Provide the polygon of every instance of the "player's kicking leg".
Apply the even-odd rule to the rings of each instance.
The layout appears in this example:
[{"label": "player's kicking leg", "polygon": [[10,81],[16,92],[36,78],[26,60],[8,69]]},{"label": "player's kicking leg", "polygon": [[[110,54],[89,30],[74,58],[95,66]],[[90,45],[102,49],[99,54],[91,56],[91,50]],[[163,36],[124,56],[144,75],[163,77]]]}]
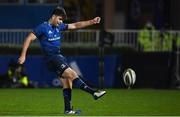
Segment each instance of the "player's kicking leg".
[{"label": "player's kicking leg", "polygon": [[102,91],[96,90],[90,87],[85,83],[81,80],[83,79],[77,78],[73,80],[73,85],[85,91],[86,92],[90,93],[96,101],[98,99],[107,93],[105,92],[107,91]]},{"label": "player's kicking leg", "polygon": [[85,91],[86,92],[90,93],[94,98],[96,100],[100,98],[101,97],[106,94],[106,91],[98,91],[90,87],[85,83],[82,81],[83,80],[79,78],[75,71],[70,68],[69,68],[65,70],[63,74],[63,77],[67,78],[71,80],[73,85],[76,87],[81,89]]}]

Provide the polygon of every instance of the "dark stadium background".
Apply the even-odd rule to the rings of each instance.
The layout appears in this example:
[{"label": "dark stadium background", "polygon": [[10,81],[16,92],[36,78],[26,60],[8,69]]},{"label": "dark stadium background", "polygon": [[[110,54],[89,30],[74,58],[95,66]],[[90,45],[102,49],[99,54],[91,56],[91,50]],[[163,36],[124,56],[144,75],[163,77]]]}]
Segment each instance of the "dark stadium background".
[{"label": "dark stadium background", "polygon": [[[112,1],[106,0],[79,0],[72,2],[71,0],[59,1],[55,1],[55,5],[52,1],[46,1],[44,4],[40,3],[34,4],[35,1],[31,0],[27,1],[21,1],[19,4],[18,0],[16,1],[9,1],[9,3],[5,1],[0,2],[1,3],[0,10],[0,29],[32,29],[38,24],[49,18],[51,11],[57,4],[61,2],[67,10],[68,18],[67,22],[73,22],[78,20],[89,19],[95,16],[102,16],[102,23],[99,25],[90,27],[90,29],[118,29],[123,30],[132,29],[137,30],[141,29],[145,22],[149,20],[153,23],[155,27],[159,30],[166,24],[168,24],[170,30],[178,30],[180,27],[179,19],[180,19],[179,11],[180,2],[177,0],[110,0]],[[173,54],[173,50],[166,52],[162,51],[154,52],[142,52],[126,47],[115,47],[105,47],[105,58],[110,56],[110,60],[105,62],[105,70],[111,68],[113,72],[109,73],[105,72],[105,87],[116,87],[124,88],[125,86],[122,80],[122,72],[128,67],[132,68],[136,71],[137,75],[137,79],[136,83],[134,87],[141,88],[158,88],[167,89],[176,87],[176,83],[174,83],[173,72],[174,68],[177,64],[173,61],[177,60]],[[77,59],[84,59],[79,61],[80,69],[83,69],[82,64],[90,64],[86,59],[87,57],[94,58],[96,64],[98,61],[99,52],[98,47],[88,47],[81,49],[81,47],[74,47],[73,49],[68,47],[63,47],[62,52],[71,59],[73,57],[78,56]],[[0,74],[3,74],[7,69],[7,65],[9,60],[13,59],[16,61],[21,48],[19,47],[1,46],[0,53],[0,63],[3,65],[0,65]],[[29,59],[25,64],[27,71],[33,68],[29,63],[35,63],[42,55],[40,48],[36,47],[32,48],[29,48],[28,55],[29,58],[35,58],[33,59]],[[99,85],[98,80],[98,65],[94,65],[96,66],[92,66],[84,72],[85,79],[88,81],[92,80],[96,87]],[[36,76],[39,71],[37,70],[29,75],[31,80],[36,80],[40,82],[42,81],[40,76]],[[46,69],[44,65],[41,64],[37,67],[45,69],[44,74],[45,77],[51,75]],[[52,86],[51,81],[47,80],[47,84],[51,87]],[[111,84],[107,85],[109,77],[112,81]],[[97,67],[94,73],[90,70]],[[52,79],[48,77],[46,79]],[[80,7],[76,6],[79,5]]]}]

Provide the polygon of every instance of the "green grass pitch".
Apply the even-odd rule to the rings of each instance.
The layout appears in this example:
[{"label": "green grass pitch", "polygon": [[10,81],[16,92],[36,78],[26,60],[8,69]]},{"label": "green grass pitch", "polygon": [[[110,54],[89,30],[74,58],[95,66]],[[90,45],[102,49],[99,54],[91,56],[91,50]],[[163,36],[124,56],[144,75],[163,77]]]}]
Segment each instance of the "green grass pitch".
[{"label": "green grass pitch", "polygon": [[[142,89],[134,89],[130,90],[122,89],[107,89],[107,94],[99,100],[93,100],[92,96],[78,89],[73,89],[73,95],[72,102],[75,109],[82,109],[82,114],[80,115],[87,116],[116,116],[114,115],[123,116],[131,116],[129,115],[138,116],[144,115],[147,116],[155,116],[153,115],[160,116],[158,115],[165,116],[175,116],[173,115],[180,116],[180,90],[164,90]],[[31,116],[35,115],[40,116],[63,116],[63,98],[61,89],[0,89],[0,116],[15,116],[13,115],[20,116],[18,115],[25,116]]]}]

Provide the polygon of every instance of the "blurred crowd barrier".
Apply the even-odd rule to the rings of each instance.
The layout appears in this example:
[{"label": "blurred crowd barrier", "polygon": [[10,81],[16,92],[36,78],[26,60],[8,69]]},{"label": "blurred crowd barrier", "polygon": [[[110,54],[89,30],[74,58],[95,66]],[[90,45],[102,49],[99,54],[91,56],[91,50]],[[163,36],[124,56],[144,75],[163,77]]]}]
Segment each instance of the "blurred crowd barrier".
[{"label": "blurred crowd barrier", "polygon": [[[160,51],[158,52],[167,51],[171,51],[173,48],[173,46],[180,46],[180,32],[178,31],[163,31],[155,30],[157,31],[139,30],[107,30],[107,32],[109,32],[114,36],[113,47],[129,47],[134,49],[138,51]],[[99,30],[90,30],[84,29],[86,30],[68,31],[62,33],[64,33],[62,47],[90,47],[90,48],[94,47],[98,47],[100,38],[100,35],[101,31]],[[23,43],[25,38],[31,30],[17,29],[0,29],[0,46],[15,47],[21,47]],[[37,40],[31,44],[31,47],[38,47],[38,42]]]}]

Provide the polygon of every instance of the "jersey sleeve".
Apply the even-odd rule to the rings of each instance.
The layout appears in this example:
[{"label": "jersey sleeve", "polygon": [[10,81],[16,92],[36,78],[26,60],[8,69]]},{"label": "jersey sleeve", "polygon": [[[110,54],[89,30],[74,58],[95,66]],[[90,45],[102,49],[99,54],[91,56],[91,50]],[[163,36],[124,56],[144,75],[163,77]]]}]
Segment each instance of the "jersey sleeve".
[{"label": "jersey sleeve", "polygon": [[62,23],[61,25],[60,23],[59,29],[62,31],[68,30],[68,24]]},{"label": "jersey sleeve", "polygon": [[34,33],[38,39],[43,33],[43,26],[42,25],[38,25],[37,27],[32,30],[32,33]]}]

